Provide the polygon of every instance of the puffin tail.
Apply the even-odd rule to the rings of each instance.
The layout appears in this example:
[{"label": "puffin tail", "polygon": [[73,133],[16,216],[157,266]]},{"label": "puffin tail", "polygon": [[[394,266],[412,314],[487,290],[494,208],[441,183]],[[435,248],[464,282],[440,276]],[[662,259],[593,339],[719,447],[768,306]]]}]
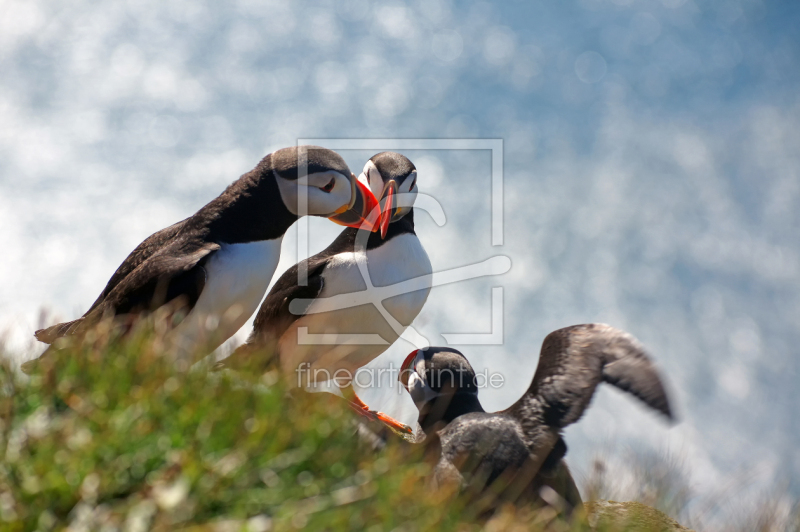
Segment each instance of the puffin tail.
[{"label": "puffin tail", "polygon": [[36,358],[29,360],[25,362],[20,365],[20,370],[27,375],[31,375],[36,373],[40,371],[41,367],[41,361],[45,358],[51,356],[56,349],[54,346],[50,346],[42,353]]},{"label": "puffin tail", "polygon": [[58,338],[68,335],[71,329],[79,323],[84,318],[78,318],[78,319],[68,322],[61,323],[42,329],[37,330],[34,334],[38,341],[48,344],[52,344]]}]

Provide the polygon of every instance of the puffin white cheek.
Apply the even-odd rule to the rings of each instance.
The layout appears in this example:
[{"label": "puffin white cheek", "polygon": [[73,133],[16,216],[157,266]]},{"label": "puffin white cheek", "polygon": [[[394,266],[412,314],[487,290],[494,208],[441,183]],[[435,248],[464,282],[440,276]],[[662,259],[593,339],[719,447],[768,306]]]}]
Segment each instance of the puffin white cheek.
[{"label": "puffin white cheek", "polygon": [[416,187],[410,192],[403,192],[396,195],[396,209],[392,219],[392,221],[398,220],[410,212],[413,207],[417,196]]},{"label": "puffin white cheek", "polygon": [[323,216],[331,214],[339,207],[332,193],[327,193],[315,187],[308,187],[308,214],[310,215]]},{"label": "puffin white cheek", "polygon": [[307,187],[308,193],[308,214],[320,216],[329,216],[349,206],[353,192],[349,181],[343,178],[341,182],[337,177],[337,181],[331,192],[326,192],[314,186]]},{"label": "puffin white cheek", "polygon": [[407,388],[412,399],[418,409],[426,403],[433,392],[423,381],[416,372],[411,374],[408,380]]},{"label": "puffin white cheek", "polygon": [[379,171],[372,161],[369,161],[364,168],[363,175],[365,175],[366,183],[377,199],[381,197],[385,184]]},{"label": "puffin white cheek", "polygon": [[337,209],[343,206],[351,205],[353,199],[352,196],[356,192],[350,180],[342,176],[341,178],[337,178],[336,186],[332,192],[335,196],[335,201],[339,204],[335,207]]},{"label": "puffin white cheek", "polygon": [[291,182],[277,176],[276,180],[281,198],[287,209],[293,214],[297,215],[299,211],[298,206],[298,186],[296,182]]},{"label": "puffin white cheek", "polygon": [[417,190],[416,186],[413,188],[407,193],[405,195],[407,199],[405,200],[404,205],[406,207],[412,207],[415,202],[418,192],[418,188]]},{"label": "puffin white cheek", "polygon": [[[276,179],[281,197],[288,210],[297,216],[302,212],[309,215],[326,216],[332,215],[338,210],[349,205],[353,194],[351,184],[348,178],[336,172],[334,176],[335,182],[333,187],[328,193],[314,184],[309,184],[309,176],[292,181],[287,180],[279,177]],[[305,202],[305,209],[301,209],[301,203]],[[327,183],[331,176],[321,181]]]}]

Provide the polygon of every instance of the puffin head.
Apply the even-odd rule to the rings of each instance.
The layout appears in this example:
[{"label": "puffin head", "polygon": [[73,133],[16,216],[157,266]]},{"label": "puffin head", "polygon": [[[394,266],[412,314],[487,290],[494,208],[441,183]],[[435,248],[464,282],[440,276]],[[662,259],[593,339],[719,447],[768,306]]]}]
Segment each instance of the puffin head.
[{"label": "puffin head", "polygon": [[380,224],[381,234],[384,238],[390,222],[397,221],[410,212],[417,194],[417,171],[414,165],[407,157],[395,152],[382,152],[373,156],[366,164],[358,179],[362,183],[366,184],[381,204],[381,217]]},{"label": "puffin head", "polygon": [[[341,156],[334,151],[317,146],[294,146],[275,151],[271,155],[272,170],[282,199],[288,210],[296,215],[304,214],[327,217],[338,224],[353,227],[376,231],[380,228],[380,216],[377,199],[368,186],[358,181]],[[301,201],[304,195],[306,200],[305,213],[301,207]]]},{"label": "puffin head", "polygon": [[409,393],[420,413],[419,420],[420,424],[427,433],[430,427],[441,421],[449,422],[453,416],[465,413],[461,410],[449,412],[454,401],[472,411],[483,411],[477,399],[478,389],[475,371],[460,351],[446,347],[430,347],[413,351],[405,358],[400,371],[399,380]]}]

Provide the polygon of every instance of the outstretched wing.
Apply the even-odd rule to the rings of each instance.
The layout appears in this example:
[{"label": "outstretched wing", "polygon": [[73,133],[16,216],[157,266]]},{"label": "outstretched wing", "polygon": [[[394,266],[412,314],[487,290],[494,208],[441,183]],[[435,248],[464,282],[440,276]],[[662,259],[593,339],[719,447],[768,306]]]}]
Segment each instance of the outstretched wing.
[{"label": "outstretched wing", "polygon": [[189,311],[197,301],[205,285],[206,272],[203,266],[211,254],[221,248],[217,243],[205,243],[194,246],[183,246],[178,249],[166,248],[155,254],[150,250],[148,256],[122,278],[118,280],[105,296],[101,296],[84,316],[74,321],[56,325],[36,332],[37,338],[49,344],[58,337],[83,333],[104,317],[148,311],[183,297],[182,306]]},{"label": "outstretched wing", "polygon": [[658,372],[639,342],[629,334],[604,324],[585,324],[560,329],[549,334],[544,340],[537,369],[530,387],[522,398],[504,412],[520,420],[524,427],[526,420],[535,421],[559,429],[577,421],[588,406],[599,383],[604,381],[632,394],[649,406],[665,415],[669,419],[673,418],[666,393]]},{"label": "outstretched wing", "polygon": [[605,354],[605,362],[603,368],[603,380],[612,385],[635,396],[650,407],[660,412],[668,418],[672,420],[674,416],[671,410],[664,385],[655,366],[641,346],[633,337],[618,331],[632,343],[626,344],[625,338],[618,338],[616,343]]},{"label": "outstretched wing", "polygon": [[145,261],[160,249],[181,230],[185,220],[157,232],[151,235],[136,247],[126,258],[114,273],[99,296],[83,316],[70,322],[60,323],[44,329],[37,330],[34,334],[39,341],[49,344],[58,338],[69,334],[81,326],[87,315],[104,302],[106,298],[128,275],[134,271]]},{"label": "outstretched wing", "polygon": [[[313,256],[289,268],[278,280],[268,294],[261,306],[254,321],[254,328],[246,343],[238,348],[227,358],[217,363],[215,369],[234,369],[238,370],[251,369],[264,370],[272,361],[279,339],[292,323],[301,317],[302,313],[294,314],[289,310],[291,303],[296,299],[314,300],[321,292],[324,284],[322,276],[327,261],[319,256]],[[307,284],[302,286],[298,284],[298,271],[301,264],[307,265]]]}]

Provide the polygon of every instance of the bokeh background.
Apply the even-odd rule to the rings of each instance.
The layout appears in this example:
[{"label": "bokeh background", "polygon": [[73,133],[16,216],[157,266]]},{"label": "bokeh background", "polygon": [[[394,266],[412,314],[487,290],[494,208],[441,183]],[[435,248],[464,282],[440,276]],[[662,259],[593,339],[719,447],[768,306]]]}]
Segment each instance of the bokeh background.
[{"label": "bokeh background", "polygon": [[[514,263],[509,274],[434,289],[415,326],[433,344],[445,344],[442,332],[490,332],[492,286],[504,286],[504,346],[460,346],[476,367],[505,375],[506,386],[481,392],[485,407],[500,410],[518,398],[531,380],[541,340],[551,329],[599,320],[629,330],[648,346],[669,380],[681,423],[671,428],[624,395],[602,389],[584,420],[568,430],[569,460],[579,480],[591,476],[593,456],[602,453],[619,482],[636,474],[631,453],[659,455],[676,464],[704,521],[711,524],[767,494],[800,495],[799,341],[800,295],[800,42],[800,4],[788,1],[738,0],[579,0],[566,2],[308,1],[78,1],[1,0],[0,17],[0,323],[8,349],[21,361],[40,350],[30,336],[42,319],[75,318],[89,306],[124,256],[147,235],[194,212],[270,151],[305,138],[500,138],[504,140],[505,244],[490,246],[490,152],[407,151],[418,166],[420,189],[438,198],[448,217],[443,228],[421,213],[416,224],[436,270],[506,254]],[[388,384],[362,393],[368,401],[410,422],[414,405]],[[313,219],[311,253],[323,248],[338,231],[333,224]],[[289,231],[279,272],[297,259],[295,232]],[[373,364],[399,363],[410,348],[399,344]],[[356,174],[373,152],[342,152]]]}]

